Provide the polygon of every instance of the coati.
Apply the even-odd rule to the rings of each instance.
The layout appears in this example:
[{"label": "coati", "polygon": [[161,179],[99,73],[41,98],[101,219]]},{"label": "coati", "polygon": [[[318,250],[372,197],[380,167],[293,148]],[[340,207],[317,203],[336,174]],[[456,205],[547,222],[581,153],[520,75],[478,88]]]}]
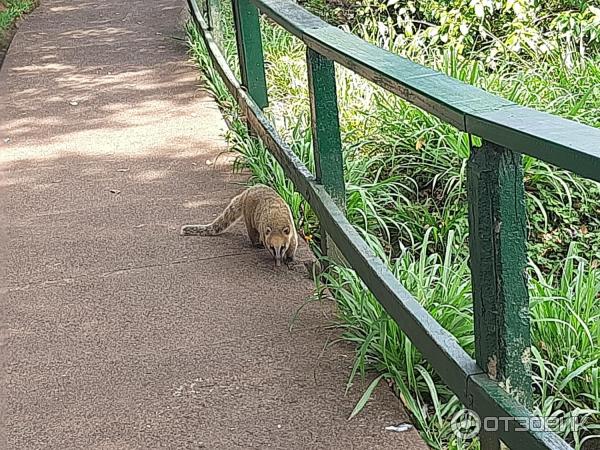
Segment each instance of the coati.
[{"label": "coati", "polygon": [[205,225],[184,225],[181,229],[181,234],[186,236],[195,235],[219,235],[243,216],[246,226],[248,235],[253,245],[258,246],[262,245],[267,248],[275,260],[278,267],[282,261],[290,263],[294,259],[298,243],[298,237],[290,209],[283,199],[272,189],[263,185],[255,185],[233,198],[227,207],[212,223]]}]

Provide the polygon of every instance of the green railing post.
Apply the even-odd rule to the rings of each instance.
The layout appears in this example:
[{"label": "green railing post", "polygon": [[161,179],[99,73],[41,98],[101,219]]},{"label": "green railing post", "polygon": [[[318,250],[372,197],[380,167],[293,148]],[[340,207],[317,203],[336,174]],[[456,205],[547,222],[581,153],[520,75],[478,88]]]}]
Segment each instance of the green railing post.
[{"label": "green railing post", "polygon": [[247,0],[232,0],[232,5],[241,78],[242,84],[247,90],[250,96],[258,106],[262,109],[268,105],[268,101],[263,52],[258,9]]},{"label": "green railing post", "polygon": [[[330,60],[307,47],[308,82],[311,110],[311,120],[313,147],[317,182],[323,185],[327,191],[341,208],[345,209],[345,189],[343,160],[341,144],[334,63]],[[339,252],[329,243],[326,234],[322,231],[322,252],[339,260]]]},{"label": "green railing post", "polygon": [[[530,311],[525,270],[527,230],[522,161],[520,155],[502,147],[484,141],[481,148],[472,148],[467,168],[467,187],[469,206],[469,231],[470,265],[472,282],[476,361],[492,379],[497,380],[513,397],[526,406],[531,404],[530,344]],[[490,433],[482,433],[482,450],[499,448],[498,438]]]}]

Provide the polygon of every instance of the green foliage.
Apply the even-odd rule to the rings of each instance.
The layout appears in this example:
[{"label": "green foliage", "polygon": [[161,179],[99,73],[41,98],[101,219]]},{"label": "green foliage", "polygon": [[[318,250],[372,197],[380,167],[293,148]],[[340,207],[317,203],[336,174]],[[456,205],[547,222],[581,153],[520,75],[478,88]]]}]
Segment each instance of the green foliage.
[{"label": "green foliage", "polygon": [[34,7],[38,0],[2,0],[0,3],[0,38],[10,27],[14,22],[24,14],[30,11]]},{"label": "green foliage", "polygon": [[584,1],[580,2],[558,1],[549,3],[536,0],[449,0],[445,1],[429,0],[417,2],[413,0],[360,0],[354,23],[368,30],[377,30],[381,38],[394,41],[395,46],[425,49],[434,46],[453,48],[460,54],[471,54],[475,50],[479,51],[477,56],[493,67],[501,60],[514,59],[550,54],[554,51],[568,49],[564,54],[565,62],[570,63],[572,59],[571,53],[576,52],[583,57],[587,52],[598,48],[600,29],[600,8]]},{"label": "green foliage", "polygon": [[[470,150],[469,137],[344,69],[338,68],[337,79],[345,162],[348,218],[403,284],[470,354],[473,350],[472,302],[466,239],[467,233],[465,166]],[[574,432],[565,428],[557,430],[578,448],[598,437],[600,414],[599,368],[600,354],[600,185],[531,158],[524,158],[530,235],[530,274],[535,407],[543,415],[588,417]],[[338,304],[339,324],[346,339],[356,344],[356,358],[349,385],[356,375],[374,369],[384,375],[406,405],[426,442],[434,448],[478,449],[477,441],[462,442],[451,432],[450,419],[462,406],[352,270],[333,265],[325,275],[325,283],[317,286],[320,293],[331,292]],[[535,61],[498,58],[492,71],[486,61],[488,57],[443,45],[402,45],[412,38],[392,24],[386,31],[367,23],[356,30],[364,38],[415,61],[519,103],[600,127],[600,57],[578,52],[568,62],[559,51],[540,52]],[[304,45],[265,19],[263,29],[270,102],[267,114],[299,157],[313,170]],[[194,28],[189,30],[193,55],[223,107],[230,126],[230,145],[242,155],[236,167],[251,169],[253,181],[270,184],[288,201],[304,235],[318,241],[317,218],[261,143],[249,136],[232,100],[210,64]],[[234,44],[229,21],[224,20],[218,30],[222,47],[235,68]],[[318,8],[324,4],[312,0],[309,6]]]}]

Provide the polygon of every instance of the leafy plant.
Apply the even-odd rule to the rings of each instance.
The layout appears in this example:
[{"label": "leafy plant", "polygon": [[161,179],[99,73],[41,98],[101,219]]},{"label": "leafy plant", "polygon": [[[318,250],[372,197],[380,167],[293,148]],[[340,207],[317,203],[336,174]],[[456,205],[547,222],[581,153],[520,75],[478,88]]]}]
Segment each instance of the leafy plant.
[{"label": "leafy plant", "polygon": [[0,3],[0,38],[10,27],[14,22],[24,14],[30,11],[36,4],[38,0],[2,0]]}]

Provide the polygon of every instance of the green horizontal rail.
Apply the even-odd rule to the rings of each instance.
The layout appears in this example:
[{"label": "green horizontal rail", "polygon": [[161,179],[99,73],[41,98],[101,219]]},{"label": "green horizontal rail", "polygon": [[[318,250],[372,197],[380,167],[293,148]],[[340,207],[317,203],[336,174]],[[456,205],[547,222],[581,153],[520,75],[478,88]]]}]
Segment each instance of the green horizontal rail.
[{"label": "green horizontal rail", "polygon": [[[259,106],[236,78],[213,38],[194,0],[188,0],[193,18],[199,27],[210,57],[228,89],[236,100],[249,125],[263,142],[282,167],[286,175],[293,183],[296,189],[309,203],[319,218],[323,228],[332,239],[343,256],[391,316],[465,406],[475,411],[482,417],[511,417],[516,419],[508,424],[508,428],[497,431],[499,438],[511,448],[532,450],[541,449],[567,450],[572,448],[555,433],[537,431],[517,432],[517,427],[521,426],[528,420],[536,418],[533,414],[500,387],[497,382],[489,378],[470,356],[461,348],[454,337],[437,322],[401,284],[348,221],[337,203],[278,134]],[[292,12],[297,11],[295,5],[282,2],[269,2],[281,5],[279,12],[285,18],[287,7]],[[312,15],[314,27],[319,27],[323,22]],[[330,53],[327,58],[336,60]],[[290,26],[286,21],[283,26]],[[323,49],[316,49],[320,54]]]},{"label": "green horizontal rail", "polygon": [[289,0],[250,0],[267,16],[304,42],[310,48],[419,107],[462,130],[514,151],[532,156],[596,181],[600,181],[600,129],[591,127],[521,106],[384,50],[340,29],[330,25]]}]

